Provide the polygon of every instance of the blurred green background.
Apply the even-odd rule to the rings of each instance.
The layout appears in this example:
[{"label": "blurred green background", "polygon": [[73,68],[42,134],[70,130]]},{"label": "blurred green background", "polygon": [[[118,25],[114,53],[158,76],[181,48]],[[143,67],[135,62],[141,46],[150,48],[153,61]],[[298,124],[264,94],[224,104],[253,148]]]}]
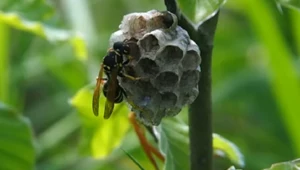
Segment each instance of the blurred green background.
[{"label": "blurred green background", "polygon": [[[34,144],[36,155],[33,163],[38,170],[60,170],[67,169],[80,170],[84,169],[91,170],[138,169],[130,159],[120,149],[114,150],[106,159],[96,160],[91,157],[86,144],[89,140],[89,122],[70,105],[70,99],[83,87],[87,85],[94,85],[101,61],[108,47],[108,40],[111,33],[117,30],[123,15],[132,12],[141,12],[153,9],[166,10],[162,0],[94,0],[86,1],[54,0],[46,3],[42,0],[27,0],[21,1],[1,0],[0,6],[0,102],[14,108],[12,112],[19,112],[29,119],[33,128]],[[228,1],[222,8],[215,38],[212,69],[213,89],[213,127],[214,131],[230,140],[239,147],[245,158],[245,169],[260,169],[269,167],[272,163],[291,160],[300,157],[300,138],[297,125],[300,111],[299,79],[300,29],[300,13],[294,9],[280,8],[272,1],[262,2],[250,0],[238,1]],[[130,129],[122,143],[122,148],[131,153],[146,168],[152,168],[141,149],[132,128],[128,126],[126,108],[121,108],[125,110],[118,113],[124,116],[118,123],[113,120],[101,122],[100,126],[109,122],[111,135],[114,136],[114,125],[124,123],[124,129]],[[43,24],[45,36],[43,36],[40,27],[34,28],[27,24],[27,30],[18,24],[18,19],[6,14],[16,14],[24,19],[34,21]],[[75,32],[81,32],[80,36],[84,37],[86,43],[74,38]],[[19,154],[30,155],[34,158],[32,153],[22,152],[12,145],[9,149],[16,149]],[[187,112],[183,111],[180,116],[186,121]],[[0,127],[4,127],[4,119],[0,119]],[[0,154],[0,159],[6,154]],[[229,167],[230,163],[222,168]],[[23,141],[18,141],[21,146]],[[58,28],[63,31],[54,30]],[[85,55],[85,44],[87,55]]]}]

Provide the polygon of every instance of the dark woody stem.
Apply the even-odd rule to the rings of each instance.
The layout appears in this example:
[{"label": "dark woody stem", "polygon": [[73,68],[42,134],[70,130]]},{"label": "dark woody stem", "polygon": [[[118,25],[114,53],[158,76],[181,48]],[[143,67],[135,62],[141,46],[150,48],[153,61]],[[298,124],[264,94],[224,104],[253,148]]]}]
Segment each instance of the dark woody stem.
[{"label": "dark woody stem", "polygon": [[192,40],[194,40],[199,47],[200,48],[202,61],[200,65],[201,67],[201,77],[198,83],[199,94],[194,103],[190,105],[189,110],[189,127],[190,149],[190,160],[191,170],[212,170],[212,111],[211,88],[211,70],[212,54],[214,34],[216,29],[218,18],[218,13],[208,20],[203,23],[196,29],[179,10],[177,5],[176,0],[164,0],[167,10],[177,15],[178,19],[178,24],[188,32]]}]

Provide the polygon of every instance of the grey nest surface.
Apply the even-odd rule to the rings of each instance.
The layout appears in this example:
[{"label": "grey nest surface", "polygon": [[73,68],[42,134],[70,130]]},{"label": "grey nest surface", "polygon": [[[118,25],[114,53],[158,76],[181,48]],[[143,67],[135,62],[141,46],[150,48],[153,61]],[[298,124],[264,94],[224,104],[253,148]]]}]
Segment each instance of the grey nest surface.
[{"label": "grey nest surface", "polygon": [[198,84],[200,72],[200,64],[201,60],[199,48],[193,40],[191,40],[187,32],[177,25],[177,19],[174,14],[167,12],[161,12],[153,10],[143,13],[132,13],[124,16],[118,31],[112,34],[110,40],[110,44],[120,41],[129,40],[128,43],[130,45],[132,60],[124,67],[125,73],[142,79],[135,81],[120,77],[118,78],[121,86],[127,95],[127,100],[131,107],[132,111],[136,114],[138,119],[143,123],[147,125],[159,125],[163,117],[174,116],[180,112],[184,105],[191,104],[198,95]]}]

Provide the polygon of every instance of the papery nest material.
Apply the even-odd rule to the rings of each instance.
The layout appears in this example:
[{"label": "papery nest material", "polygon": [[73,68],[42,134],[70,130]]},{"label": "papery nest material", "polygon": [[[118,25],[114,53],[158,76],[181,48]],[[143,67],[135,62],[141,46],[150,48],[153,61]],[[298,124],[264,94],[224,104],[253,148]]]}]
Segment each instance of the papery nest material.
[{"label": "papery nest material", "polygon": [[138,119],[143,123],[147,125],[158,125],[161,121],[163,117],[176,115],[180,112],[184,105],[191,104],[198,95],[198,84],[200,72],[200,64],[201,60],[199,48],[193,40],[191,40],[187,32],[177,25],[177,19],[175,15],[169,12],[161,12],[154,10],[143,13],[132,13],[124,16],[118,31],[112,34],[110,41],[111,45],[118,41],[128,40],[131,48],[131,55],[135,58],[123,67],[127,73],[137,77],[142,77],[142,80],[134,81],[119,77],[120,84],[126,92],[129,103],[134,105],[131,110],[136,113]]}]

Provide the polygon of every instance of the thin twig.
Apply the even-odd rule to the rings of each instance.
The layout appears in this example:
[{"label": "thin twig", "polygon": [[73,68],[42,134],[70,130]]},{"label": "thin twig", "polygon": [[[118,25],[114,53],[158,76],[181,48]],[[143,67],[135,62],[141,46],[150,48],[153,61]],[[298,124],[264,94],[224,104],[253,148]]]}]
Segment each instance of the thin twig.
[{"label": "thin twig", "polygon": [[185,16],[181,14],[179,8],[177,7],[176,0],[164,0],[167,10],[177,15],[178,19],[179,26],[185,29],[200,48],[202,60],[201,65],[201,77],[198,83],[199,95],[194,102],[190,107],[189,112],[189,125],[190,147],[190,158],[191,170],[212,170],[212,113],[211,90],[211,68],[212,56],[213,42],[215,30],[217,25],[218,17],[218,13],[214,16],[200,25],[198,29],[196,30],[191,22],[189,22]]},{"label": "thin twig", "polygon": [[164,0],[165,5],[167,9],[167,11],[168,11],[174,14],[178,17],[180,14],[178,14],[179,10],[178,9],[177,4],[175,0]]}]

